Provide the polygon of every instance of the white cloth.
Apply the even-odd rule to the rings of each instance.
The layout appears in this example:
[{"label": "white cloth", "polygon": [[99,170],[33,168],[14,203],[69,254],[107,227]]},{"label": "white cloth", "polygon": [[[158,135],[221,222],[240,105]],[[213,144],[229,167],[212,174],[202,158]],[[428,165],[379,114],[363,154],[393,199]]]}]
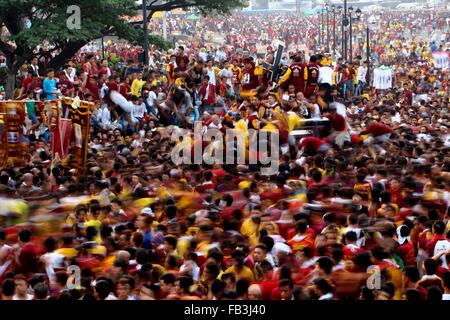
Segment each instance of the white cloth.
[{"label": "white cloth", "polygon": [[212,85],[216,86],[216,71],[214,67],[210,69],[208,67],[207,70],[207,74],[209,77],[210,78],[209,83],[214,84]]},{"label": "white cloth", "polygon": [[331,67],[325,66],[326,67],[321,67],[319,68],[318,83],[323,84],[321,83],[326,83],[330,85],[330,87],[333,83],[333,70]]},{"label": "white cloth", "polygon": [[389,89],[392,88],[392,79],[393,81],[392,69],[388,67],[382,66],[383,67],[376,68],[374,71],[374,81],[373,85],[376,89],[383,90]]},{"label": "white cloth", "polygon": [[433,56],[434,67],[437,69],[445,69],[449,68],[449,58],[448,53],[444,52],[435,52],[431,55]]}]

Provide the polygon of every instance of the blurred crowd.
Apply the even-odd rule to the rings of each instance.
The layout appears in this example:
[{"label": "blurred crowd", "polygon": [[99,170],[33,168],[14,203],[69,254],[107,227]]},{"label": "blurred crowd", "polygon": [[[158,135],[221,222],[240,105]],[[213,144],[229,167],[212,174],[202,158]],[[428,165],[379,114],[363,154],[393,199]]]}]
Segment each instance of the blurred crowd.
[{"label": "blurred crowd", "polygon": [[[364,17],[353,25],[353,49],[343,54],[338,35],[336,47],[318,42],[317,17],[298,17],[294,15],[241,15],[203,18],[194,22],[181,17],[168,19],[169,33],[180,31],[186,38],[167,51],[151,46],[147,64],[142,63],[142,49],[123,42],[105,43],[105,52],[92,42],[58,69],[46,69],[46,60],[33,59],[18,72],[16,98],[26,103],[27,116],[24,122],[24,138],[29,145],[28,165],[23,168],[5,167],[0,174],[0,295],[1,300],[199,300],[450,300],[450,205],[449,58],[450,50],[449,13],[444,11],[414,12],[382,11],[375,27],[371,26],[370,57],[366,56]],[[174,164],[170,155],[174,147],[186,141],[206,154],[210,142],[194,141],[194,124],[201,123],[202,131],[234,129],[247,137],[250,130],[279,131],[279,171],[275,176],[261,175],[259,164]],[[87,169],[69,167],[70,159],[52,158],[45,103],[63,96],[94,102],[97,107],[92,110]],[[375,69],[390,75],[380,90],[379,79]],[[161,21],[150,24],[155,32],[162,29]],[[184,138],[173,141],[173,133]],[[227,35],[217,41],[218,34]]]}]

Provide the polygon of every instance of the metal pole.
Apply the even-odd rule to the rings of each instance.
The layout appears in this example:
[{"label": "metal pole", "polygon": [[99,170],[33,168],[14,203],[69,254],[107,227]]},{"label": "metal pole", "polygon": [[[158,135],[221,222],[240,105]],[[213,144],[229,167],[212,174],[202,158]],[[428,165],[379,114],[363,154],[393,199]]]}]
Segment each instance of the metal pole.
[{"label": "metal pole", "polygon": [[321,45],[321,27],[320,18],[320,14],[318,17],[318,39],[319,49]]},{"label": "metal pole", "polygon": [[102,49],[102,60],[106,59],[105,58],[105,53],[104,42],[104,38],[103,34],[101,39],[102,43],[102,47],[101,45]]},{"label": "metal pole", "polygon": [[167,40],[167,15],[166,17],[167,12],[165,11],[164,10],[163,17],[163,39],[166,40]]},{"label": "metal pole", "polygon": [[323,47],[325,43],[324,38],[324,29],[325,25],[324,20],[324,11],[322,6],[321,13],[321,33],[322,41],[322,45]]},{"label": "metal pole", "polygon": [[[344,61],[347,62],[347,34],[345,29],[343,25],[342,31],[343,29],[343,33],[344,49]],[[344,0],[344,17],[343,22],[346,21],[347,17],[347,0]],[[343,24],[344,26],[344,23]]]},{"label": "metal pole", "polygon": [[341,55],[344,59],[345,61],[345,49],[344,32],[344,16],[342,13],[341,22],[341,51]]},{"label": "metal pole", "polygon": [[366,31],[366,55],[367,69],[366,80],[367,86],[369,89],[370,83],[370,40],[369,27],[367,24]]},{"label": "metal pole", "polygon": [[333,13],[333,54],[335,57],[336,53],[336,11],[334,8]]},{"label": "metal pole", "polygon": [[327,52],[330,52],[330,41],[329,24],[329,11],[327,8],[326,13],[326,23],[327,29],[326,27],[327,37]]},{"label": "metal pole", "polygon": [[147,10],[146,6],[147,2],[146,0],[142,0],[143,12],[143,30],[144,34],[143,45],[143,64],[146,65],[148,64],[148,34],[147,15]]},{"label": "metal pole", "polygon": [[351,13],[349,13],[350,24],[350,28],[349,43],[350,55],[349,59],[351,63],[352,61],[352,35],[353,37],[352,32],[352,18]]}]

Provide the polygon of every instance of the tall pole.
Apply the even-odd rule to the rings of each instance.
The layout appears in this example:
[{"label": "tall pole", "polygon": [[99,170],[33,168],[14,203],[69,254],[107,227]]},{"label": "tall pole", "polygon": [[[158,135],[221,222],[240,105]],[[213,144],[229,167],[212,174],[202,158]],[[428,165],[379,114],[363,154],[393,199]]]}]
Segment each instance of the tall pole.
[{"label": "tall pole", "polygon": [[351,11],[349,14],[350,26],[350,28],[349,33],[350,31],[349,38],[349,47],[350,53],[349,53],[350,55],[349,60],[351,64],[352,62],[352,20]]},{"label": "tall pole", "polygon": [[344,16],[342,13],[341,22],[341,51],[341,55],[344,59],[345,61],[345,45],[344,28]]},{"label": "tall pole", "polygon": [[327,41],[327,52],[330,52],[330,41],[329,24],[329,10],[327,6],[326,13],[326,25]]},{"label": "tall pole", "polygon": [[342,29],[343,31],[344,52],[344,61],[347,62],[347,36],[345,28],[346,27],[348,26],[346,24],[344,28],[344,26],[347,22],[347,0],[344,0],[344,12],[343,27]]},{"label": "tall pole", "polygon": [[320,15],[318,15],[318,39],[319,49],[321,45],[321,28]]},{"label": "tall pole", "polygon": [[323,47],[325,43],[324,38],[324,31],[325,27],[324,18],[324,9],[322,6],[321,11],[321,23],[322,27],[321,28],[322,45]]},{"label": "tall pole", "polygon": [[333,7],[333,39],[333,56],[337,55],[336,54],[336,9]]},{"label": "tall pole", "polygon": [[369,89],[370,85],[370,40],[369,27],[367,24],[366,31],[366,57],[367,67],[366,80],[367,86]]},{"label": "tall pole", "polygon": [[101,45],[102,49],[102,60],[106,59],[105,58],[105,54],[104,41],[104,36],[102,35],[101,41],[102,41]]},{"label": "tall pole", "polygon": [[166,40],[167,40],[167,15],[166,17],[167,12],[165,10],[163,13],[163,39]]},{"label": "tall pole", "polygon": [[143,64],[146,65],[148,64],[148,34],[147,15],[147,10],[146,6],[147,2],[146,0],[142,0],[143,14],[143,30],[144,34],[143,45]]}]

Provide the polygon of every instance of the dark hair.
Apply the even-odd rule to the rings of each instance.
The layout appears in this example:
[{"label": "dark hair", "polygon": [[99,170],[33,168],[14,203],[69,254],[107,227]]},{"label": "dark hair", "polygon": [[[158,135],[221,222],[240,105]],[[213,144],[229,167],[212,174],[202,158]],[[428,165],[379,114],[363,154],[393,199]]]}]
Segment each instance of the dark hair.
[{"label": "dark hair", "polygon": [[236,291],[238,295],[238,296],[242,296],[242,295],[247,293],[249,285],[249,284],[248,280],[244,279],[241,279],[236,282]]},{"label": "dark hair", "polygon": [[435,233],[439,235],[443,235],[445,231],[446,226],[445,225],[443,221],[439,220],[433,224],[433,229]]},{"label": "dark hair", "polygon": [[411,281],[415,283],[419,281],[421,277],[420,276],[418,268],[414,266],[406,266],[404,270],[404,275]]},{"label": "dark hair", "polygon": [[165,274],[161,276],[160,280],[162,280],[165,284],[170,285],[170,284],[173,285],[175,284],[176,279],[174,275],[175,274],[169,273],[165,273]]},{"label": "dark hair", "polygon": [[424,264],[425,270],[427,275],[434,275],[436,272],[438,265],[437,261],[436,261],[433,259],[429,258],[425,260]]},{"label": "dark hair", "polygon": [[419,290],[410,288],[412,289],[408,289],[405,294],[406,294],[406,300],[409,301],[421,301],[421,292]]},{"label": "dark hair", "polygon": [[29,242],[31,238],[32,234],[30,230],[26,229],[21,229],[18,234],[20,241],[24,242],[25,243]]},{"label": "dark hair", "polygon": [[49,237],[45,239],[43,244],[45,248],[48,252],[53,252],[56,248],[56,244],[57,244],[56,240],[52,237]]},{"label": "dark hair", "polygon": [[345,239],[348,241],[353,242],[357,241],[357,236],[356,232],[352,231],[350,231],[345,234]]},{"label": "dark hair", "polygon": [[323,270],[326,274],[331,274],[331,273],[333,266],[333,261],[328,257],[320,257],[317,262],[319,266],[319,268]]},{"label": "dark hair", "polygon": [[48,288],[46,284],[42,282],[38,282],[33,288],[34,294],[37,299],[42,300],[47,298],[48,292]]},{"label": "dark hair", "polygon": [[441,301],[442,299],[442,293],[441,289],[437,286],[432,286],[428,288],[427,296],[427,300],[430,301]]},{"label": "dark hair", "polygon": [[372,301],[375,300],[375,296],[372,290],[370,290],[367,286],[363,286],[361,289],[361,296],[362,300],[368,301]]},{"label": "dark hair", "polygon": [[306,232],[308,225],[308,221],[304,219],[303,219],[299,221],[298,221],[295,226],[295,230],[300,233],[302,233],[302,234]]},{"label": "dark hair", "polygon": [[108,281],[104,280],[101,280],[97,282],[95,286],[95,290],[100,300],[105,300],[108,296],[112,290],[112,286]]},{"label": "dark hair", "polygon": [[13,279],[5,279],[2,284],[2,294],[9,297],[14,295],[15,289],[15,283]]},{"label": "dark hair", "polygon": [[288,287],[292,290],[294,287],[293,281],[290,279],[281,279],[279,282],[278,287],[283,287],[290,286]]},{"label": "dark hair", "polygon": [[333,287],[327,280],[323,278],[319,278],[314,281],[314,283],[317,287],[323,294],[327,294],[333,292]]}]

